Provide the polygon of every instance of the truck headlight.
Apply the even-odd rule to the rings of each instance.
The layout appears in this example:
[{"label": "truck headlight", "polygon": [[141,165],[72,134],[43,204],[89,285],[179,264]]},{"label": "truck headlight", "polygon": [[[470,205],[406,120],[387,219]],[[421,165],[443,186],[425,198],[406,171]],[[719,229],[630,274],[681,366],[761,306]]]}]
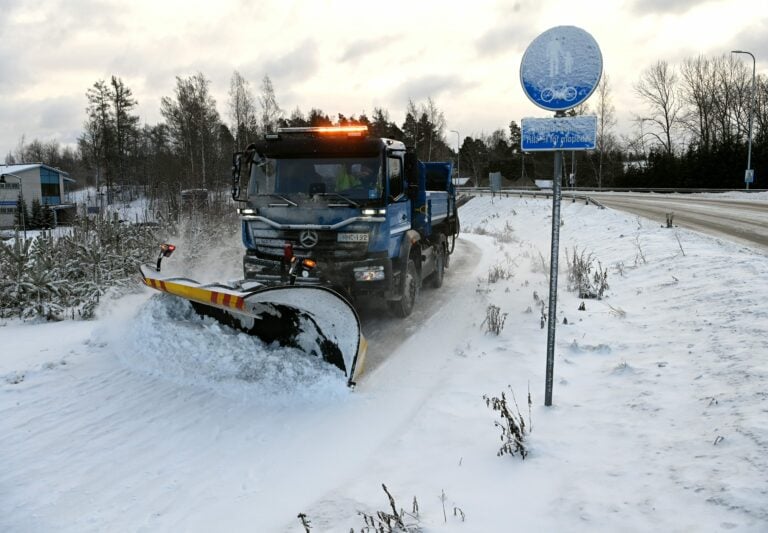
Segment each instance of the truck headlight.
[{"label": "truck headlight", "polygon": [[385,278],[384,266],[378,265],[380,266],[360,267],[356,267],[354,270],[354,276],[356,281],[377,281],[386,279]]},{"label": "truck headlight", "polygon": [[386,215],[386,208],[366,208],[362,209],[362,215],[365,216]]},{"label": "truck headlight", "polygon": [[251,264],[247,263],[245,263],[244,267],[244,271],[247,273],[256,273],[261,272],[262,268],[258,265]]}]

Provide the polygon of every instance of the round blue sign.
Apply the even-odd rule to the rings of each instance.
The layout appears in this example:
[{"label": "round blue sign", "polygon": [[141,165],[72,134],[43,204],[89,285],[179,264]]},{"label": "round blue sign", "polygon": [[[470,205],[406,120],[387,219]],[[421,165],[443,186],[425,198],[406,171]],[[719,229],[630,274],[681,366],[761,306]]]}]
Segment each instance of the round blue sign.
[{"label": "round blue sign", "polygon": [[523,89],[529,99],[538,106],[548,110],[561,111],[575,107],[586,100],[596,88],[602,73],[602,54],[596,41],[589,33],[575,26],[557,26],[544,32],[534,39],[524,53],[520,67],[520,78]]}]

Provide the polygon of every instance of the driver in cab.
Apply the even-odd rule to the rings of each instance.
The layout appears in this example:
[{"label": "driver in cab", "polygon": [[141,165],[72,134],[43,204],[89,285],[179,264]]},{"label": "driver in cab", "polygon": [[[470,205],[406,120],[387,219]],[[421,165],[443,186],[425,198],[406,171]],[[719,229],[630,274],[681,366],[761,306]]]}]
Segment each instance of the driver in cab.
[{"label": "driver in cab", "polygon": [[376,166],[368,163],[350,165],[350,169],[343,168],[336,179],[336,192],[358,188],[369,190],[374,189],[378,190],[378,172]]}]

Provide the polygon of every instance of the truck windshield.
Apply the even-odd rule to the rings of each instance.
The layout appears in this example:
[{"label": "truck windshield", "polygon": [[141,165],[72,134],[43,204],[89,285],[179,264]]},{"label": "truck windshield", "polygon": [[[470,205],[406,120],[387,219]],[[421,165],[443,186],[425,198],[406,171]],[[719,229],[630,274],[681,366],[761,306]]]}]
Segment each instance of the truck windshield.
[{"label": "truck windshield", "polygon": [[281,195],[287,197],[298,195],[342,196],[358,203],[379,200],[382,196],[383,184],[380,159],[376,157],[350,157],[348,158],[265,158],[255,163],[252,169],[249,185],[249,196],[268,195]]}]

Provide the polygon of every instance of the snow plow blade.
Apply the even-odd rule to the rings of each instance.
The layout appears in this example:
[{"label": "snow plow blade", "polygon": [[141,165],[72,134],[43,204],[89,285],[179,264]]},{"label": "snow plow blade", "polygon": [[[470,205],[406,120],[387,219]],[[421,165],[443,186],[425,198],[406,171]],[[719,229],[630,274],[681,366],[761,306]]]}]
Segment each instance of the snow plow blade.
[{"label": "snow plow blade", "polygon": [[324,287],[291,285],[272,287],[262,286],[252,289],[246,289],[220,284],[201,284],[188,278],[163,276],[149,265],[141,265],[141,272],[144,284],[154,289],[189,300],[198,314],[211,317],[226,325],[258,337],[268,343],[276,342],[283,346],[295,347],[311,355],[317,356],[342,370],[346,376],[348,385],[352,386],[363,370],[367,342],[362,334],[358,314],[349,302],[335,291]]}]

